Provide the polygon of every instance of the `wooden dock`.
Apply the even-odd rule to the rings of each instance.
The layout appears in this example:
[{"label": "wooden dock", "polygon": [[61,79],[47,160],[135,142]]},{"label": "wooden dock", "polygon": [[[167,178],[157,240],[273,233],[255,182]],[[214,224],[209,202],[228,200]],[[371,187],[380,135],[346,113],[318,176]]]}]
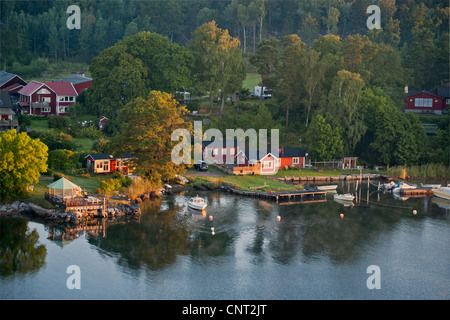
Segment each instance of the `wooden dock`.
[{"label": "wooden dock", "polygon": [[277,203],[283,201],[305,201],[303,200],[309,201],[326,200],[326,196],[327,192],[326,191],[306,190],[292,191],[270,192],[264,192],[246,191],[230,188],[229,191],[235,194],[246,196],[256,197],[269,199],[277,201]]},{"label": "wooden dock", "polygon": [[417,195],[422,196],[433,195],[433,193],[431,189],[429,188],[418,188],[414,189],[401,189],[400,192],[401,195],[408,195],[406,196]]},{"label": "wooden dock", "polygon": [[360,180],[375,179],[380,179],[385,178],[379,174],[347,174],[349,175],[331,176],[286,176],[283,178],[278,178],[279,181],[286,182],[296,182],[313,181],[317,182],[338,181],[352,181],[362,179]]}]

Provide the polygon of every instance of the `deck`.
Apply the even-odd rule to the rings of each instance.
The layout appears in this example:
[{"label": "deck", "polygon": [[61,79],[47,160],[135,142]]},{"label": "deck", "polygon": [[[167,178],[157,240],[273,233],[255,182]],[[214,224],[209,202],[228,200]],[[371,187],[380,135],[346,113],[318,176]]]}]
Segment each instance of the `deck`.
[{"label": "deck", "polygon": [[294,191],[272,192],[265,192],[247,191],[234,189],[230,188],[229,190],[235,194],[263,198],[274,200],[278,202],[285,201],[313,201],[315,202],[319,200],[326,200],[326,196],[327,192],[326,191],[306,190]]},{"label": "deck", "polygon": [[46,192],[45,199],[46,199],[54,204],[58,205],[64,208],[65,211],[76,211],[81,212],[96,211],[101,210],[103,211],[107,209],[107,202],[105,198],[101,199],[92,196],[86,197],[79,197],[67,198],[63,199],[63,198],[57,196],[53,196]]}]

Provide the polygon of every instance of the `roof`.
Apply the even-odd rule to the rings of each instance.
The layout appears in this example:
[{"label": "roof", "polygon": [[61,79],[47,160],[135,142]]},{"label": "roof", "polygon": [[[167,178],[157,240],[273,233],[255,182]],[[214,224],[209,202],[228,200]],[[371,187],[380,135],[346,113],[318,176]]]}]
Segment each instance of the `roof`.
[{"label": "roof", "polygon": [[450,98],[450,86],[437,86],[437,94],[442,97],[445,98]]},{"label": "roof", "polygon": [[[5,109],[11,109],[12,107],[12,105],[10,97],[9,92],[5,90],[1,90],[0,93],[0,108]],[[4,111],[6,110],[1,110]]]},{"label": "roof", "polygon": [[63,177],[62,178],[46,186],[51,189],[64,190],[71,190],[81,188],[70,181]]},{"label": "roof", "polygon": [[305,153],[301,148],[297,147],[290,147],[288,148],[280,148],[279,155],[280,158],[299,157],[305,157]]},{"label": "roof", "polygon": [[27,83],[24,80],[17,75],[15,74],[9,73],[3,70],[0,70],[0,86],[6,83],[15,77],[17,77],[25,83]]},{"label": "roof", "polygon": [[92,81],[92,79],[79,75],[70,75],[72,76],[52,81],[55,82],[69,82],[73,84],[74,85],[86,82]]},{"label": "roof", "polygon": [[89,157],[93,158],[95,160],[106,160],[113,159],[113,157],[104,153],[98,153],[94,154],[90,154],[85,158]]},{"label": "roof", "polygon": [[78,96],[78,94],[72,83],[68,82],[45,82],[43,83],[58,95],[61,96]]},{"label": "roof", "polygon": [[34,80],[30,82],[24,87],[20,90],[18,92],[19,94],[27,96],[31,96],[33,93],[44,85],[45,84],[37,81],[35,81]]}]

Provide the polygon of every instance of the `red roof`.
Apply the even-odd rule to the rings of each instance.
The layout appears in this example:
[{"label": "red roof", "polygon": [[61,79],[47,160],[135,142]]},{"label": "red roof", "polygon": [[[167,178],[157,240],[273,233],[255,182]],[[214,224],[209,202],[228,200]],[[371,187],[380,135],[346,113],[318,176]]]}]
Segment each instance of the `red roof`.
[{"label": "red roof", "polygon": [[33,80],[20,90],[17,92],[22,95],[29,96],[35,92],[37,90],[44,85],[43,83],[39,82]]},{"label": "red roof", "polygon": [[45,86],[56,94],[60,96],[79,96],[72,83],[66,82],[45,82],[43,83],[33,80],[20,90],[18,93],[22,95],[29,96],[39,89],[43,86]]},{"label": "red roof", "polygon": [[58,95],[61,96],[78,96],[78,94],[74,87],[72,83],[68,82],[45,82],[45,85],[48,87]]}]

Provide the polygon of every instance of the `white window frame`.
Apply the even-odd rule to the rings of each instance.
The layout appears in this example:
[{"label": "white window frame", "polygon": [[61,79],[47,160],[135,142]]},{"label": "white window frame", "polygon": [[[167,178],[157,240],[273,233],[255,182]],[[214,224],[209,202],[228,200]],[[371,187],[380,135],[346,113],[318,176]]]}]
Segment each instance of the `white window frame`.
[{"label": "white window frame", "polygon": [[43,107],[42,109],[41,107],[41,112],[46,112],[47,113],[51,112],[51,111],[50,107]]},{"label": "white window frame", "polygon": [[299,157],[294,157],[292,161],[293,164],[299,164]]},{"label": "white window frame", "polygon": [[268,161],[263,161],[263,168],[266,169],[272,169],[273,167],[273,161],[267,160]]}]

